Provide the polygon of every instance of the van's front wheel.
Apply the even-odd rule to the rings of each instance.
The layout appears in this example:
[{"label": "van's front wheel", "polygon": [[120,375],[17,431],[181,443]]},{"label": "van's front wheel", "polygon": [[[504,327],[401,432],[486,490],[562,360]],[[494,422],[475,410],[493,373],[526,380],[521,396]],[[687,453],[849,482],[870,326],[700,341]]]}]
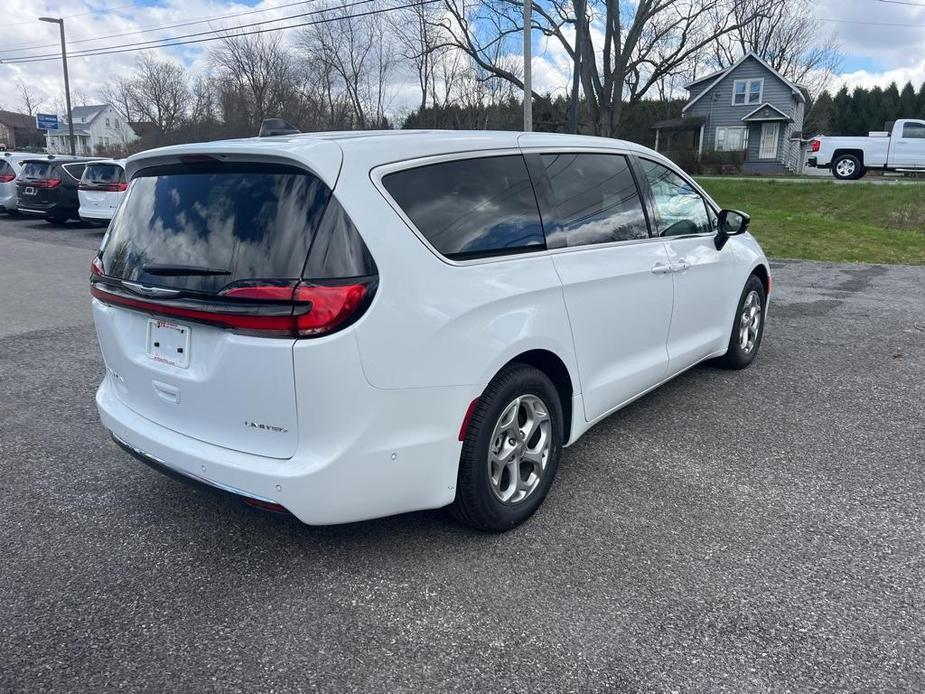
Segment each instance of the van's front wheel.
[{"label": "van's front wheel", "polygon": [[563,415],[558,393],[549,378],[536,368],[522,364],[512,364],[504,369],[492,380],[479,400],[469,422],[463,445],[457,482],[457,496],[449,511],[457,520],[481,530],[500,532],[513,528],[531,516],[543,501],[553,481],[558,464],[563,438]]}]

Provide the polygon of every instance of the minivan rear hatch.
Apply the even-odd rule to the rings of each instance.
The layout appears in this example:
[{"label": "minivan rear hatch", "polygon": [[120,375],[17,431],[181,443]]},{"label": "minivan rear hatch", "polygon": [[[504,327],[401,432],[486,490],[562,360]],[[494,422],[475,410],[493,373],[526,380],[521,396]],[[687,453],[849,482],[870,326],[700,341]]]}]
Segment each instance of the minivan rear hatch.
[{"label": "minivan rear hatch", "polygon": [[300,284],[311,244],[323,219],[332,192],[319,178],[302,168],[279,164],[214,162],[205,157],[199,161],[150,167],[137,172],[113,221],[91,278],[97,329],[111,385],[126,407],[159,424],[196,439],[235,450],[277,458],[291,458],[299,441],[292,350],[296,336],[291,327],[298,306],[292,301],[294,288]]}]

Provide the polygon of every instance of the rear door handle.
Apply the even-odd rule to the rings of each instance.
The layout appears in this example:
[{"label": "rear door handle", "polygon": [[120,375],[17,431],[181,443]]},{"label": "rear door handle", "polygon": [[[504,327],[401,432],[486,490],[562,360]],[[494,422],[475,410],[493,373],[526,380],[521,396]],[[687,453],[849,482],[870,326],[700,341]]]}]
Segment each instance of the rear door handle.
[{"label": "rear door handle", "polygon": [[664,263],[656,263],[651,269],[652,274],[666,274],[672,272],[672,269],[671,265]]}]

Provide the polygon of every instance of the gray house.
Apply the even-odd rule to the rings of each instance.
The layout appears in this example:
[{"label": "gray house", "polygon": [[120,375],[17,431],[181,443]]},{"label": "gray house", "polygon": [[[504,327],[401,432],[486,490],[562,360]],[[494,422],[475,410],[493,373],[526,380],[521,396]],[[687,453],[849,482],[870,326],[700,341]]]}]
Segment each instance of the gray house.
[{"label": "gray house", "polygon": [[799,170],[801,163],[801,140],[807,99],[806,90],[790,81],[754,53],[748,53],[730,67],[702,77],[685,86],[691,97],[681,113],[683,118],[655,123],[656,148],[673,153],[685,142],[701,156],[705,152],[740,152],[744,154],[743,170],[752,173],[774,173]]}]

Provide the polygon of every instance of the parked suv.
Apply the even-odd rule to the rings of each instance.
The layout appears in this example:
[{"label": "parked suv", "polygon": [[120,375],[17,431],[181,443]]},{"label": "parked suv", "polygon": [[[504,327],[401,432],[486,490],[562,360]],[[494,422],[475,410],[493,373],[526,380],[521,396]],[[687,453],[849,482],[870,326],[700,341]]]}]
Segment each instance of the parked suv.
[{"label": "parked suv", "polygon": [[16,181],[18,197],[17,209],[21,214],[45,217],[49,222],[59,223],[78,218],[79,201],[77,187],[88,161],[74,158],[63,159],[52,157],[25,159]]},{"label": "parked suv", "polygon": [[281,136],[172,147],[137,154],[126,162],[130,185],[91,272],[91,303],[107,372],[96,396],[102,422],[124,449],[149,464],[239,494],[253,504],[290,512],[308,524],[338,523],[448,505],[455,517],[479,529],[506,530],[529,518],[547,495],[563,449],[601,419],[698,362],[712,358],[728,368],[746,368],[759,352],[770,285],[768,261],[747,229],[748,215],[723,209],[671,162],[649,149],[617,140],[547,134],[398,131]]},{"label": "parked suv", "polygon": [[90,163],[86,167],[78,184],[79,216],[85,223],[105,226],[109,223],[127,188],[124,173],[124,160],[110,160]]}]

